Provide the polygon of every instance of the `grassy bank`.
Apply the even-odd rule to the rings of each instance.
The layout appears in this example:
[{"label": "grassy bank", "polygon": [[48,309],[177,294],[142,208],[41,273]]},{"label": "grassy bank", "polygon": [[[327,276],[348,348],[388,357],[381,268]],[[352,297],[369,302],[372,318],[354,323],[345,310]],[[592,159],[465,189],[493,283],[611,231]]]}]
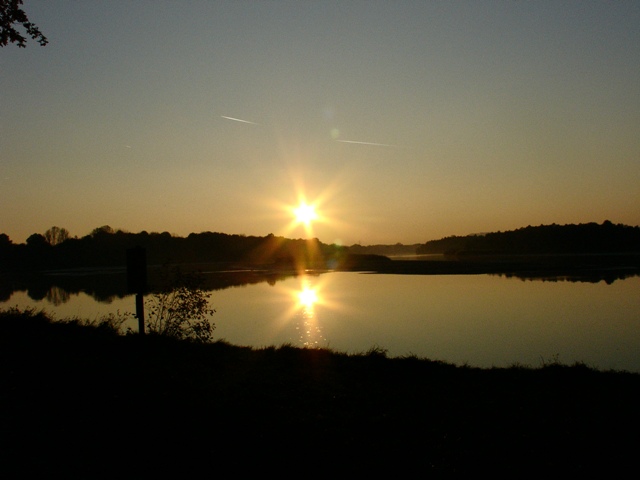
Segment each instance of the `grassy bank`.
[{"label": "grassy bank", "polygon": [[35,472],[60,473],[81,478],[111,477],[114,472],[134,474],[177,471],[184,473],[196,471],[213,476],[222,472],[297,475],[316,473],[355,475],[378,472],[425,474],[517,474],[618,472],[635,465],[640,427],[640,375],[625,372],[599,371],[580,365],[565,366],[553,362],[534,368],[522,367],[479,369],[416,358],[389,358],[378,348],[356,355],[286,346],[258,349],[233,346],[226,343],[196,344],[159,337],[121,336],[106,326],[88,326],[78,322],[53,322],[42,313],[1,312],[0,317],[0,400],[1,422],[0,467],[13,478]]}]

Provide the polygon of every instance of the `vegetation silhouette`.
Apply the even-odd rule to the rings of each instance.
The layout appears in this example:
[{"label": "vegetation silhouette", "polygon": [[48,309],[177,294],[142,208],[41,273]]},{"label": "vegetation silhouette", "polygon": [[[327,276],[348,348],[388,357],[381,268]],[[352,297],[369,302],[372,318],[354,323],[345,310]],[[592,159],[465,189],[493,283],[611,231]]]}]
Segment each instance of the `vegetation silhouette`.
[{"label": "vegetation silhouette", "polygon": [[201,288],[203,282],[201,275],[196,272],[183,273],[178,267],[166,267],[161,276],[162,283],[157,293],[153,294],[146,302],[148,314],[144,318],[146,333],[154,335],[162,335],[184,340],[184,339],[202,342],[208,342],[212,340],[215,326],[210,317],[216,312],[209,305],[210,294]]},{"label": "vegetation silhouette", "polygon": [[[168,232],[149,232],[132,233],[102,225],[83,238],[71,237],[65,228],[53,227],[43,234],[35,233],[28,237],[26,244],[14,244],[6,234],[0,234],[0,270],[39,271],[57,269],[124,266],[126,250],[137,246],[146,249],[149,265],[176,264],[217,264],[219,269],[245,267],[312,269],[361,268],[377,261],[383,263],[388,259],[383,252],[401,252],[405,255],[415,247],[401,245],[364,247],[357,244],[349,247],[323,243],[317,239],[290,239],[270,234],[264,237],[226,234],[217,232],[192,233],[186,237],[173,236]],[[442,254],[464,258],[483,255],[585,255],[638,254],[640,250],[640,227],[631,227],[606,221],[600,224],[530,226],[512,231],[475,235],[447,237],[416,246],[413,252],[418,255],[429,254]]]},{"label": "vegetation silhouette", "polygon": [[[267,281],[271,284],[310,269],[316,271],[333,270],[404,274],[498,274],[525,279],[560,281],[612,282],[640,274],[640,228],[605,222],[599,225],[594,223],[576,225],[527,227],[513,231],[445,238],[414,246],[400,245],[343,246],[325,244],[316,239],[289,239],[271,234],[263,237],[206,232],[180,237],[167,232],[131,233],[102,225],[83,238],[71,237],[66,229],[53,226],[43,234],[33,233],[24,244],[14,244],[6,234],[0,234],[0,301],[8,301],[14,291],[27,291],[30,298],[40,300],[49,296],[57,302],[64,302],[68,295],[83,292],[104,303],[127,296],[125,276],[126,250],[135,247],[143,247],[147,252],[150,276],[157,279],[164,264],[180,265],[184,271],[199,271],[204,274],[202,289],[209,291]],[[426,260],[402,260],[411,253],[425,256]],[[401,256],[392,260],[384,254]]]},{"label": "vegetation silhouette", "polygon": [[325,244],[316,239],[290,239],[269,234],[263,237],[227,234],[215,232],[192,233],[186,237],[173,236],[169,232],[155,233],[141,232],[136,234],[101,226],[82,238],[67,238],[58,242],[47,241],[46,236],[36,233],[28,237],[26,244],[14,244],[6,234],[0,234],[0,255],[2,270],[37,271],[57,269],[100,267],[123,267],[126,261],[125,253],[128,248],[141,247],[146,250],[148,265],[179,264],[207,264],[216,263],[219,267],[240,268],[250,265],[254,267],[286,266],[290,265],[296,268],[325,268],[340,261],[346,253],[346,247]]},{"label": "vegetation silhouette", "polygon": [[53,321],[40,311],[0,311],[0,419],[0,475],[7,478],[63,475],[67,478],[108,477],[130,474],[179,473],[185,477],[229,468],[248,473],[312,469],[315,474],[333,474],[337,471],[367,474],[391,471],[400,476],[424,474],[474,476],[480,473],[509,476],[560,474],[622,476],[637,464],[637,433],[640,426],[640,375],[627,372],[601,371],[582,364],[562,365],[556,357],[536,367],[517,365],[507,368],[472,368],[414,356],[390,358],[380,349],[354,354],[286,345],[261,348],[236,347],[222,341],[205,344],[158,336],[120,335],[110,319],[90,323],[77,319]]},{"label": "vegetation silhouette", "polygon": [[453,236],[427,242],[417,248],[416,254],[428,254],[439,253],[453,255],[504,254],[599,254],[622,253],[640,253],[640,228],[619,224],[615,225],[608,220],[600,224],[592,223],[573,225],[542,225],[535,227],[529,226],[511,231],[463,236]]},{"label": "vegetation silhouette", "polygon": [[61,228],[56,226],[53,226],[45,232],[44,237],[45,241],[49,244],[53,246],[61,243],[65,241],[69,238],[69,232],[65,228]]},{"label": "vegetation silhouette", "polygon": [[[0,302],[8,302],[14,292],[26,292],[29,298],[38,301],[56,295],[54,291],[59,290],[60,305],[74,295],[85,294],[91,297],[98,302],[107,304],[117,299],[122,299],[132,294],[127,290],[126,271],[122,268],[83,271],[64,271],[43,274],[9,275],[0,275]],[[284,272],[257,270],[233,271],[201,271],[202,281],[201,287],[205,292],[256,284],[265,282],[272,285],[296,275],[296,272]],[[158,293],[162,290],[161,283],[157,280],[161,277],[162,267],[151,267],[150,272],[151,281],[148,294],[153,295]]]},{"label": "vegetation silhouette", "polygon": [[6,46],[10,43],[17,43],[18,47],[25,48],[27,39],[16,29],[16,25],[22,26],[28,35],[42,46],[47,45],[48,41],[46,37],[41,33],[39,29],[34,23],[30,22],[24,10],[19,7],[23,4],[23,0],[0,0],[0,47]]}]

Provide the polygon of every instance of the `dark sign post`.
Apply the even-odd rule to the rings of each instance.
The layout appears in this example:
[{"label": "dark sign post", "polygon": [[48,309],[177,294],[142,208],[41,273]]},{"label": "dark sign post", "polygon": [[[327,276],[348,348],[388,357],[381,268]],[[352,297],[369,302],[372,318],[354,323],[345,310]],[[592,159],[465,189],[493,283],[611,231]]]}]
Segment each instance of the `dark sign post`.
[{"label": "dark sign post", "polygon": [[139,323],[139,334],[144,335],[144,303],[143,298],[147,288],[147,271],[146,250],[141,247],[127,249],[127,285],[128,293],[136,293],[136,313]]}]

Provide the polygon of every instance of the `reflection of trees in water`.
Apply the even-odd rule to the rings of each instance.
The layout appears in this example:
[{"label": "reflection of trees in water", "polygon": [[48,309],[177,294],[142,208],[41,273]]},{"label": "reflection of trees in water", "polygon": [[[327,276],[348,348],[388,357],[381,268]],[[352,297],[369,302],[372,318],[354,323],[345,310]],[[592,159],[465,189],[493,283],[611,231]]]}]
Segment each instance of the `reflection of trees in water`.
[{"label": "reflection of trees in water", "polygon": [[126,280],[123,275],[77,275],[36,275],[17,278],[12,281],[11,293],[26,290],[28,297],[36,301],[46,300],[57,306],[69,301],[71,295],[77,295],[84,292],[99,303],[110,303],[115,297],[122,298],[127,296],[126,287]]},{"label": "reflection of trees in water", "polygon": [[68,302],[70,298],[70,293],[61,288],[57,286],[52,286],[47,293],[46,296],[47,301],[55,306],[58,306]]},{"label": "reflection of trees in water", "polygon": [[[115,299],[130,295],[126,289],[126,278],[124,274],[94,274],[90,275],[64,275],[48,276],[44,275],[3,282],[0,292],[0,301],[7,301],[15,291],[25,291],[32,300],[41,301],[45,299],[55,305],[66,303],[73,294],[85,293],[99,303],[110,303]],[[270,272],[255,270],[211,272],[203,274],[203,290],[212,291],[257,284],[265,282],[272,286],[281,281],[297,276],[297,273]],[[626,270],[610,270],[606,271],[594,271],[572,274],[556,274],[552,272],[506,273],[489,274],[507,278],[517,278],[523,281],[566,282],[580,282],[597,283],[601,281],[611,284],[615,281],[638,276],[638,272]],[[150,271],[149,294],[154,293],[158,283],[154,280],[154,274]]]},{"label": "reflection of trees in water", "polygon": [[267,282],[270,286],[274,286],[278,282],[297,275],[294,273],[277,273],[260,271],[256,271],[213,272],[203,274],[203,282],[202,289],[211,291],[220,290],[233,287],[239,287]]},{"label": "reflection of trees in water", "polygon": [[0,302],[5,302],[9,301],[14,291],[14,287],[13,289],[12,286],[4,284],[3,282],[0,282]]},{"label": "reflection of trees in water", "polygon": [[[82,293],[89,295],[96,301],[102,303],[110,303],[117,298],[123,298],[130,295],[126,288],[126,278],[124,274],[82,275],[39,275],[4,283],[0,289],[0,301],[9,300],[13,292],[26,290],[29,297],[37,302],[45,299],[56,306],[69,302],[71,295]],[[261,283],[266,282],[272,286],[279,282],[296,275],[287,273],[272,273],[261,271],[243,271],[241,272],[214,272],[203,274],[204,282],[202,286],[203,290],[212,291]],[[152,294],[156,292],[160,284],[151,271],[148,293]]]},{"label": "reflection of trees in water", "polygon": [[612,284],[617,280],[622,280],[638,276],[638,273],[618,272],[612,271],[610,272],[594,272],[570,275],[536,274],[505,273],[493,274],[501,277],[510,278],[515,278],[525,281],[562,282],[598,283],[603,280],[608,285]]},{"label": "reflection of trees in water", "polygon": [[50,287],[41,284],[35,283],[37,284],[29,284],[27,290],[27,294],[32,300],[40,301],[47,297],[46,296],[50,288]]}]

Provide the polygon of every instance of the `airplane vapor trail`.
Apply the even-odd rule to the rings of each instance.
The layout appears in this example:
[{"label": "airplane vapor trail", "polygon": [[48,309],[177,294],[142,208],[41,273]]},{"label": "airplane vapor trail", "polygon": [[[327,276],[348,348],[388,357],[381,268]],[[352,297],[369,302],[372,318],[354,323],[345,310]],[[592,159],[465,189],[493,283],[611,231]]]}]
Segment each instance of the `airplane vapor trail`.
[{"label": "airplane vapor trail", "polygon": [[222,118],[233,121],[250,124],[254,125],[258,125],[257,123],[250,121],[232,117],[221,115],[221,119]]},{"label": "airplane vapor trail", "polygon": [[395,147],[395,145],[378,143],[360,141],[342,140],[335,140],[342,143],[356,144],[367,145],[375,146],[390,147]]}]

